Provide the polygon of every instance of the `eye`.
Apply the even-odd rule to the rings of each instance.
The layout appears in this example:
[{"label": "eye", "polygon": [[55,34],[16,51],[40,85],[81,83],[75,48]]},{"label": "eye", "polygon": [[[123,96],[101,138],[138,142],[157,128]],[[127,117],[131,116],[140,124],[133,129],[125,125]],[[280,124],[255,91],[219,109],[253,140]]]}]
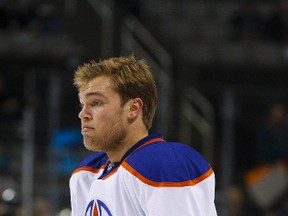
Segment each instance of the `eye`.
[{"label": "eye", "polygon": [[92,106],[101,106],[102,104],[103,103],[99,100],[96,100],[92,102],[91,105]]}]

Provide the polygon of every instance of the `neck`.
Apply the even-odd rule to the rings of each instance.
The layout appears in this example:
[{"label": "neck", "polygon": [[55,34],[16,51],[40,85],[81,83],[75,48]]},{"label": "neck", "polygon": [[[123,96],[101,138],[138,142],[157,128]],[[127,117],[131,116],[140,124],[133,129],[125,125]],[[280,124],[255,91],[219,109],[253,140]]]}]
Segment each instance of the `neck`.
[{"label": "neck", "polygon": [[[120,162],[123,157],[128,150],[139,141],[145,137],[148,136],[148,131],[144,131],[141,133],[138,132],[136,136],[134,135],[131,137],[127,137],[121,141],[120,145],[120,148],[114,151],[106,152],[110,161],[111,162],[113,163]],[[132,133],[131,133],[129,134],[134,134]]]}]

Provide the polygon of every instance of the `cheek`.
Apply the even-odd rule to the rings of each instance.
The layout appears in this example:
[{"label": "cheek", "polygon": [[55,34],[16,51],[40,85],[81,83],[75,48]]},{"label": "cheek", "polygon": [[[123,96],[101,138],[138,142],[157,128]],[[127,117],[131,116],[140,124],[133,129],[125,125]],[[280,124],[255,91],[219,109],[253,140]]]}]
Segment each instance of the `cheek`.
[{"label": "cheek", "polygon": [[112,109],[109,109],[109,111],[105,110],[99,110],[94,112],[93,114],[93,118],[95,122],[95,124],[100,123],[109,124],[119,120],[121,118],[121,114],[120,112],[116,112]]},{"label": "cheek", "polygon": [[98,124],[96,123],[99,123],[104,122],[104,123],[109,121],[109,118],[111,118],[109,114],[110,113],[108,113],[103,110],[98,111],[100,110],[96,111],[93,114],[93,119],[96,125]]}]

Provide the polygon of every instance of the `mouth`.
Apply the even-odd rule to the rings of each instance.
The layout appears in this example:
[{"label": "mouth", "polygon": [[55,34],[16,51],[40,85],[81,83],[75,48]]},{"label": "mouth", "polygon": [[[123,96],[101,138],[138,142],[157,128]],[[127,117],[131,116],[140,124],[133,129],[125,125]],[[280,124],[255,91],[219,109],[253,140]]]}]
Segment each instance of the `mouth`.
[{"label": "mouth", "polygon": [[81,128],[82,133],[88,132],[94,130],[94,128],[89,126],[84,125],[83,127],[82,125],[82,130]]}]

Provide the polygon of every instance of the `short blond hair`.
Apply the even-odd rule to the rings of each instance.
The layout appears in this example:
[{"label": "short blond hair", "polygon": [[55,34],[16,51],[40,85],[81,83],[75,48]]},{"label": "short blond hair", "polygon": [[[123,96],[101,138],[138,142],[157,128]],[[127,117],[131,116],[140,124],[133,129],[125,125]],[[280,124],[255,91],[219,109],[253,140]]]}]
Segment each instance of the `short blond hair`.
[{"label": "short blond hair", "polygon": [[143,102],[143,122],[146,128],[149,129],[151,128],[157,105],[157,94],[156,85],[149,67],[143,59],[137,61],[134,56],[129,56],[127,57],[115,57],[103,60],[97,62],[93,60],[78,67],[74,74],[74,85],[77,87],[78,91],[84,86],[88,84],[91,80],[99,76],[107,76],[111,77],[116,91],[120,94],[123,106],[129,99],[137,98],[141,98]]}]

